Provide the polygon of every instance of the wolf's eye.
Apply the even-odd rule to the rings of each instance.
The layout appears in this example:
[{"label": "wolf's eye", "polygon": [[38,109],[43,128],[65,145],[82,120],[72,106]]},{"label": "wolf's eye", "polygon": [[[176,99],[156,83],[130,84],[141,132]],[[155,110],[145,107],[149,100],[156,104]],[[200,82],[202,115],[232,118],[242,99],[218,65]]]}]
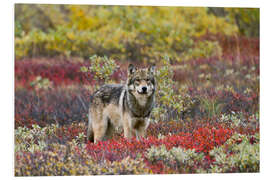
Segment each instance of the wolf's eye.
[{"label": "wolf's eye", "polygon": [[141,82],[137,79],[135,79],[134,83],[137,87],[140,83]]}]

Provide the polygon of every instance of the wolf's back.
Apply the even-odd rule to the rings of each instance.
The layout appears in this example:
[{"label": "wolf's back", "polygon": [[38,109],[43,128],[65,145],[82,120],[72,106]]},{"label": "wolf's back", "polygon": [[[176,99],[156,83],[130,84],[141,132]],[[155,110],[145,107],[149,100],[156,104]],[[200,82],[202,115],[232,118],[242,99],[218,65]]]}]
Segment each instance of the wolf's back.
[{"label": "wolf's back", "polygon": [[109,103],[118,104],[119,102],[119,100],[124,87],[124,85],[118,84],[108,84],[100,87],[100,89],[96,91],[93,95],[94,101],[96,100],[94,99],[99,99],[104,104],[111,104]]}]

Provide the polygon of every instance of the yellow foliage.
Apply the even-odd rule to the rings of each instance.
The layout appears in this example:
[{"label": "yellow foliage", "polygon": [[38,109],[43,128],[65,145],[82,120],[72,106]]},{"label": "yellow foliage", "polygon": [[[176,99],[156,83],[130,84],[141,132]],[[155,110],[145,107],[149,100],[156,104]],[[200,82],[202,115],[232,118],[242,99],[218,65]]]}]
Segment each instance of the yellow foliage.
[{"label": "yellow foliage", "polygon": [[[147,6],[143,7],[131,6],[91,6],[69,5],[62,5],[61,8],[54,4],[45,8],[53,8],[55,14],[58,7],[58,14],[63,14],[62,9],[64,8],[67,12],[65,17],[60,15],[56,16],[61,19],[54,29],[52,29],[47,32],[32,29],[30,32],[15,40],[15,46],[16,58],[20,58],[26,56],[37,56],[41,54],[51,56],[55,55],[74,56],[80,56],[86,58],[94,54],[101,54],[109,56],[119,59],[140,60],[156,60],[161,58],[164,54],[168,54],[172,59],[179,61],[192,58],[196,58],[216,55],[214,54],[205,54],[205,52],[215,52],[219,46],[216,41],[211,45],[211,41],[206,42],[208,50],[200,49],[201,46],[194,40],[209,33],[213,34],[234,35],[238,29],[234,22],[228,22],[225,17],[219,17],[209,14],[206,7],[153,7]],[[195,48],[195,54],[193,54],[193,48]]]}]

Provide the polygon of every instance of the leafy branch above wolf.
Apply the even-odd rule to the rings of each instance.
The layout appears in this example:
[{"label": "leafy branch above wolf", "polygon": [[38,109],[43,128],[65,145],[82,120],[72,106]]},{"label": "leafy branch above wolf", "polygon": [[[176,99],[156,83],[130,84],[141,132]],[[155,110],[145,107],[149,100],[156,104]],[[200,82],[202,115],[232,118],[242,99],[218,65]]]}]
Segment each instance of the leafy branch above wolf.
[{"label": "leafy branch above wolf", "polygon": [[155,73],[155,67],[154,65],[148,68],[137,69],[134,65],[130,64],[128,68],[128,77],[125,84],[107,84],[102,86],[99,90],[95,91],[91,98],[91,102],[89,110],[89,116],[87,135],[87,139],[93,142],[110,139],[116,127],[123,127],[125,138],[130,139],[134,136],[138,139],[145,136],[146,130],[149,124],[149,117],[154,105],[155,99],[154,95],[156,86]]}]

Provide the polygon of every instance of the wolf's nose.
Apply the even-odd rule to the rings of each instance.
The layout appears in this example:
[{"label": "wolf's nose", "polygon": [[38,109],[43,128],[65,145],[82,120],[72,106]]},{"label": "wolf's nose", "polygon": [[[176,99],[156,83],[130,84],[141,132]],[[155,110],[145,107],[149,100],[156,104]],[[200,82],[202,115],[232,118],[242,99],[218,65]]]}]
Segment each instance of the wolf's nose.
[{"label": "wolf's nose", "polygon": [[142,87],[142,91],[145,93],[147,91],[147,87]]}]

